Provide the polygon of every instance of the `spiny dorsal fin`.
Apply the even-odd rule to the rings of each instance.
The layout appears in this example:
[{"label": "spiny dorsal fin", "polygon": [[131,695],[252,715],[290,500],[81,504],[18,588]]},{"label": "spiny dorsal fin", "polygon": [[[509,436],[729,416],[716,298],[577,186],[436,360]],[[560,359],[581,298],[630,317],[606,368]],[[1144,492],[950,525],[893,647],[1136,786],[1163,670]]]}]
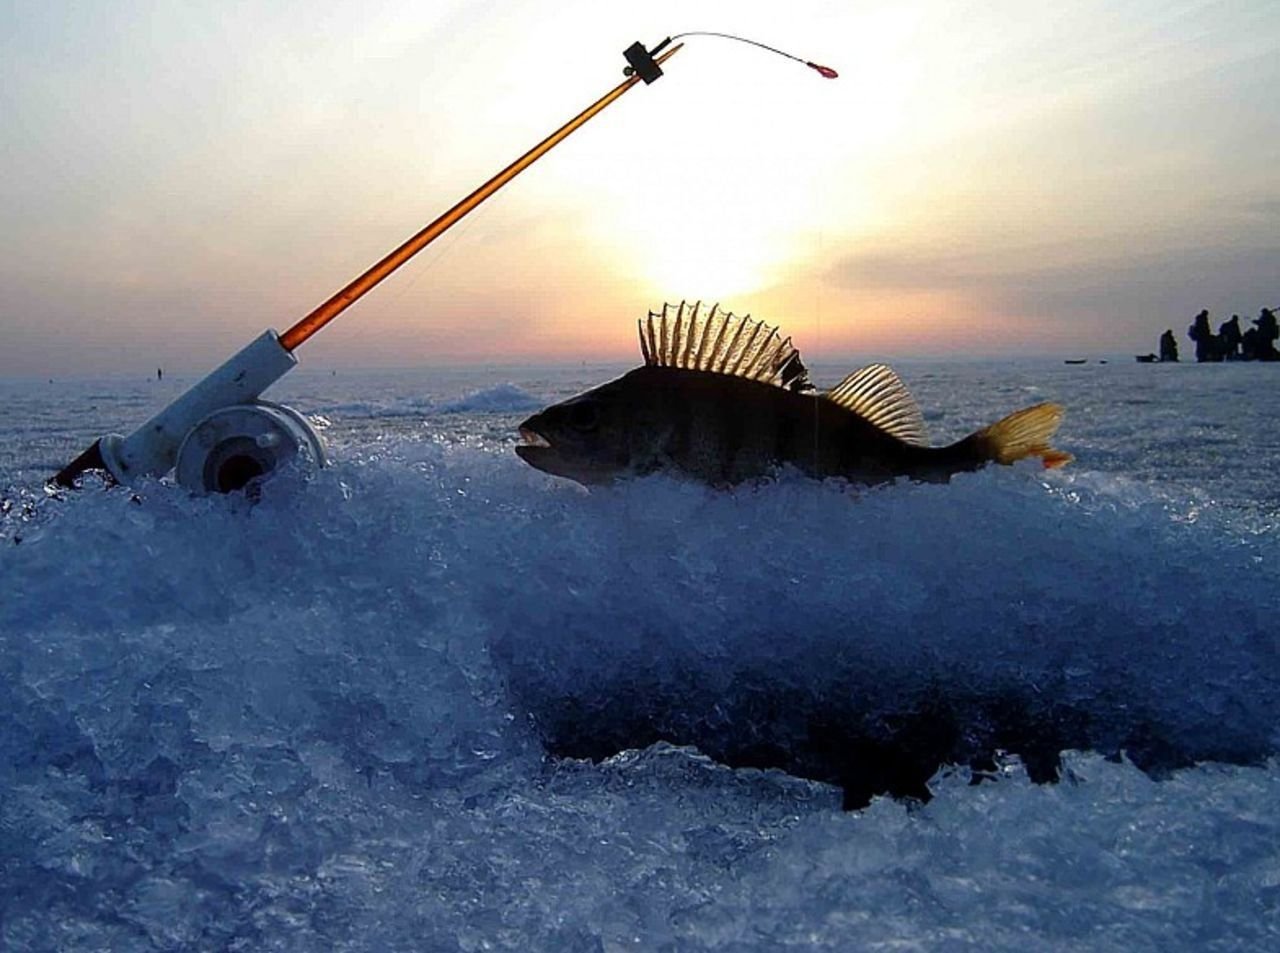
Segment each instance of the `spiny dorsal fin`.
[{"label": "spiny dorsal fin", "polygon": [[912,444],[923,446],[927,444],[927,434],[921,411],[906,387],[891,368],[882,364],[872,364],[850,374],[823,397],[856,414],[886,433]]},{"label": "spiny dorsal fin", "polygon": [[797,392],[812,392],[814,388],[798,352],[789,338],[783,339],[775,328],[750,317],[718,312],[718,305],[704,312],[699,301],[691,306],[682,301],[672,314],[672,305],[664,304],[661,314],[652,313],[638,323],[641,351],[646,365],[696,370],[741,377],[774,385]]}]

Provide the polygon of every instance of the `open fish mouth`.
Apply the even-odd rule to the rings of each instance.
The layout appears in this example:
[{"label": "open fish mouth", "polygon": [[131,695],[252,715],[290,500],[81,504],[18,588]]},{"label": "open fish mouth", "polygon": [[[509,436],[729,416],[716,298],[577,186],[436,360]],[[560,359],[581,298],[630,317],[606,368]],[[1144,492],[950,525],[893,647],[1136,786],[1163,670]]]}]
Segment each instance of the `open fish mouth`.
[{"label": "open fish mouth", "polygon": [[513,448],[520,459],[534,468],[549,474],[573,480],[585,486],[611,483],[619,474],[619,465],[594,459],[591,454],[574,447],[572,440],[558,445],[529,423],[539,421],[536,417],[518,427],[520,442]]},{"label": "open fish mouth", "polygon": [[519,429],[519,435],[521,439],[520,448],[548,448],[552,445],[543,435],[530,428],[521,426]]},{"label": "open fish mouth", "polygon": [[551,461],[556,459],[558,455],[548,439],[539,432],[526,424],[520,426],[518,431],[520,440],[515,449],[517,456],[524,461],[538,469],[550,472]]}]

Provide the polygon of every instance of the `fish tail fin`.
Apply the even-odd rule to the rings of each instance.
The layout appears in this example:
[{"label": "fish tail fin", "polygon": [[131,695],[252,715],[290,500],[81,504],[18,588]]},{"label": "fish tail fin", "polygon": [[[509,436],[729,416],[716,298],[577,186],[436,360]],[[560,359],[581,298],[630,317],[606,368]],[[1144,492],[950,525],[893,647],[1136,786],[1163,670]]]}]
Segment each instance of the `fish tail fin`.
[{"label": "fish tail fin", "polygon": [[1071,454],[1051,448],[1049,441],[1060,425],[1064,411],[1060,405],[1053,403],[1042,403],[1015,412],[977,432],[970,437],[982,459],[1007,465],[1032,456],[1040,457],[1045,468],[1061,467],[1074,459]]}]

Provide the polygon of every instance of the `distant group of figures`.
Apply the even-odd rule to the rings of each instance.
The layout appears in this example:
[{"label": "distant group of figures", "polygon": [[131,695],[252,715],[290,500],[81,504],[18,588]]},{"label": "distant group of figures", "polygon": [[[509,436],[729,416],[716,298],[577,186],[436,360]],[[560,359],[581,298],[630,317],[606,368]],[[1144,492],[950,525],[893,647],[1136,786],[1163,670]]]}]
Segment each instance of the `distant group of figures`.
[{"label": "distant group of figures", "polygon": [[[1275,347],[1280,335],[1280,327],[1273,309],[1263,307],[1258,317],[1252,321],[1254,326],[1242,332],[1238,313],[1220,325],[1216,334],[1212,329],[1208,310],[1201,310],[1188,330],[1188,337],[1196,344],[1196,362],[1249,361],[1280,361],[1280,351]],[[1175,362],[1179,361],[1178,346],[1172,329],[1162,333],[1159,344],[1159,362]],[[1155,355],[1139,356],[1140,361],[1149,362],[1155,360]]]}]

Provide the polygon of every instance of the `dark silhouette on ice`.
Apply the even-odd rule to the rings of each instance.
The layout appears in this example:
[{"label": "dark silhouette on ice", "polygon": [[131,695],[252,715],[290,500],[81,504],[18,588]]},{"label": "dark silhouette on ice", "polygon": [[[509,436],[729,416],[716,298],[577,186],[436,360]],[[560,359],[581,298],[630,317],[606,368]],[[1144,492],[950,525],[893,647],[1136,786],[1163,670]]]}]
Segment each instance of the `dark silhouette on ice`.
[{"label": "dark silhouette on ice", "polygon": [[1197,314],[1192,325],[1188,329],[1188,336],[1196,345],[1196,362],[1214,362],[1222,360],[1218,345],[1218,339],[1211,329],[1208,310],[1206,308]]},{"label": "dark silhouette on ice", "polygon": [[1242,334],[1239,323],[1239,314],[1234,314],[1230,320],[1219,326],[1218,343],[1219,352],[1225,360],[1232,361],[1241,359],[1241,350]]},{"label": "dark silhouette on ice", "polygon": [[[1280,335],[1280,329],[1273,309],[1263,308],[1253,322],[1254,326],[1242,332],[1239,315],[1234,313],[1230,320],[1222,323],[1216,335],[1211,328],[1209,311],[1205,309],[1198,313],[1188,331],[1188,336],[1196,345],[1196,358],[1197,362],[1248,361],[1280,361],[1280,354],[1275,345]],[[1160,342],[1161,351],[1160,360],[1177,360],[1177,350],[1170,331],[1166,331]],[[1154,363],[1154,355],[1138,355],[1137,360],[1142,363]],[[1166,335],[1174,357],[1166,359]]]},{"label": "dark silhouette on ice", "polygon": [[1280,330],[1274,310],[1264,307],[1253,323],[1256,327],[1245,333],[1246,344],[1245,345],[1246,359],[1266,361],[1280,361],[1280,353],[1275,346],[1275,342],[1280,336]]},{"label": "dark silhouette on ice", "polygon": [[1161,336],[1159,340],[1159,355],[1153,352],[1151,353],[1135,355],[1135,360],[1139,363],[1149,364],[1154,363],[1179,362],[1179,357],[1177,344],[1172,330],[1168,329]]}]

